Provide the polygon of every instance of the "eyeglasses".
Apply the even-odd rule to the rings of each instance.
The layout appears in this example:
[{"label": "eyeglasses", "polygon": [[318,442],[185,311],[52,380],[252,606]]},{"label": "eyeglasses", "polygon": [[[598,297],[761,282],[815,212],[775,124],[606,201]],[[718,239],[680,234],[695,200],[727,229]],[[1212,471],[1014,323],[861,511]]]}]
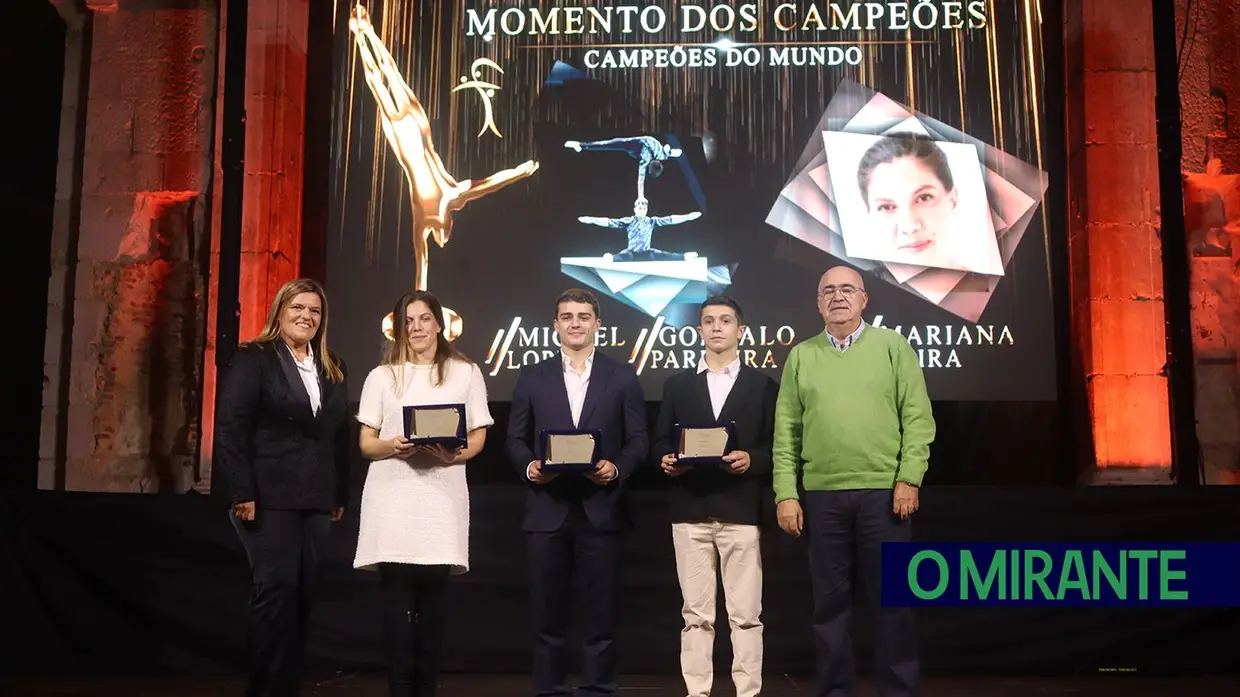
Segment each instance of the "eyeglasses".
[{"label": "eyeglasses", "polygon": [[827,286],[821,289],[820,293],[821,297],[830,297],[838,293],[844,297],[849,298],[853,296],[857,293],[863,290],[851,285],[843,285],[841,286]]}]

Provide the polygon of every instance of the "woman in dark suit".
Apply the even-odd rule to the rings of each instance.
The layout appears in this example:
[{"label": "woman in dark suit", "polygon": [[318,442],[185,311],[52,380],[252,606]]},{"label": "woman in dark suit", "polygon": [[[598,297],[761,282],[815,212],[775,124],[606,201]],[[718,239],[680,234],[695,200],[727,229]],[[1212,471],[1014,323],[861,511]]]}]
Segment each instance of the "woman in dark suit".
[{"label": "woman in dark suit", "polygon": [[310,609],[322,544],[333,521],[341,519],[348,496],[348,450],[350,442],[345,367],[327,348],[328,304],[323,288],[313,280],[299,279],[288,282],[276,295],[261,335],[239,347],[220,385],[216,418],[215,452],[229,489],[232,523],[245,547],[253,578],[248,635],[251,666],[247,697],[296,695]]}]

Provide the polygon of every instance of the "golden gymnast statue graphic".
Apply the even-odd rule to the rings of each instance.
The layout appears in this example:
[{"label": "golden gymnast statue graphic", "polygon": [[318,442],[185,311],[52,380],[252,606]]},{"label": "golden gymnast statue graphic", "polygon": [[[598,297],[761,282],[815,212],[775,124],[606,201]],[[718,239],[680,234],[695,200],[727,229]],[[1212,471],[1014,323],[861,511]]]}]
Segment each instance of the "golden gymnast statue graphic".
[{"label": "golden gymnast statue graphic", "polygon": [[[532,160],[480,180],[457,181],[448,173],[435,148],[428,116],[413,91],[399,72],[391,55],[377,35],[364,7],[358,5],[353,9],[349,22],[350,31],[355,35],[367,83],[378,105],[382,128],[388,143],[402,167],[409,182],[413,216],[413,242],[416,266],[416,290],[428,290],[429,240],[432,236],[441,249],[450,240],[453,224],[453,214],[475,200],[531,175],[538,170],[538,163]],[[444,307],[447,339],[454,340],[463,332],[463,320],[454,312]],[[384,319],[384,333],[391,340],[391,314]]]}]

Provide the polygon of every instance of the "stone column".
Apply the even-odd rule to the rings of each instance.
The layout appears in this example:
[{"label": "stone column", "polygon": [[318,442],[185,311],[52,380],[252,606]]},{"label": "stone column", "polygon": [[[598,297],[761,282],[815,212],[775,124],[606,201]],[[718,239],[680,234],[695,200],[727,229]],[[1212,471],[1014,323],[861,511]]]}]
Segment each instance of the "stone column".
[{"label": "stone column", "polygon": [[[1070,162],[1072,297],[1077,320],[1076,337],[1091,419],[1096,467],[1087,478],[1096,483],[1170,483],[1170,435],[1167,380],[1163,374],[1166,350],[1158,208],[1159,202],[1156,134],[1154,109],[1155,77],[1151,11],[1145,3],[1136,12],[1131,4],[1109,0],[1086,0],[1068,4],[1069,56],[1069,136]],[[1071,73],[1073,52],[1077,60],[1076,74]]]},{"label": "stone column", "polygon": [[69,24],[61,153],[48,311],[47,391],[40,465],[40,487],[83,491],[186,492],[196,475],[207,270],[206,193],[209,185],[213,120],[217,3],[210,0],[171,3],[164,0],[132,0],[80,4],[67,1],[57,4]]},{"label": "stone column", "polygon": [[[246,76],[245,95],[246,125],[239,304],[241,309],[239,340],[246,340],[259,335],[273,297],[283,284],[299,275],[302,219],[308,14],[308,0],[249,0],[247,14]],[[216,372],[215,336],[218,288],[211,286],[203,406],[203,422],[198,491],[210,491]],[[217,269],[221,229],[220,185],[216,185],[211,237],[212,269]],[[219,137],[216,133],[216,182],[221,182]],[[219,46],[225,47],[226,11],[218,33]]]},{"label": "stone column", "polygon": [[89,87],[90,49],[90,13],[85,4],[74,0],[57,0],[53,3],[66,24],[65,71],[63,78],[56,189],[51,249],[44,373],[38,482],[39,489],[55,489],[64,487],[68,420],[67,406],[69,391],[72,348],[73,303],[81,197],[81,177],[79,168],[84,142],[86,99]]},{"label": "stone column", "polygon": [[242,234],[240,339],[245,340],[260,333],[270,304],[279,288],[298,275],[300,257],[308,16],[307,0],[254,0],[249,3],[246,84],[246,154]]}]

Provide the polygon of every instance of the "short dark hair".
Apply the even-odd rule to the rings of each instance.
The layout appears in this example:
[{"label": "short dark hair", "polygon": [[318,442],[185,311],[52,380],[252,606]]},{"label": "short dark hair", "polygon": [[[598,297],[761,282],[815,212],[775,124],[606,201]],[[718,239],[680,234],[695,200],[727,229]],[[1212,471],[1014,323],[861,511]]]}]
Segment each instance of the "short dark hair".
[{"label": "short dark hair", "polygon": [[597,318],[601,318],[599,303],[596,296],[589,290],[578,288],[571,288],[560,293],[556,300],[554,316],[558,318],[560,305],[567,302],[574,302],[578,303],[589,304]]},{"label": "short dark hair", "polygon": [[712,306],[724,306],[729,308],[735,313],[738,323],[744,324],[744,317],[740,305],[730,296],[721,294],[710,297],[702,303],[699,309],[699,322],[701,321],[702,315],[706,308]]},{"label": "short dark hair", "polygon": [[871,177],[876,167],[906,157],[914,158],[927,167],[940,181],[946,191],[952,191],[955,185],[949,162],[945,153],[935,141],[927,136],[915,133],[902,133],[883,137],[872,144],[862,157],[859,164],[857,176],[860,193],[868,208],[869,204],[869,189]]}]

